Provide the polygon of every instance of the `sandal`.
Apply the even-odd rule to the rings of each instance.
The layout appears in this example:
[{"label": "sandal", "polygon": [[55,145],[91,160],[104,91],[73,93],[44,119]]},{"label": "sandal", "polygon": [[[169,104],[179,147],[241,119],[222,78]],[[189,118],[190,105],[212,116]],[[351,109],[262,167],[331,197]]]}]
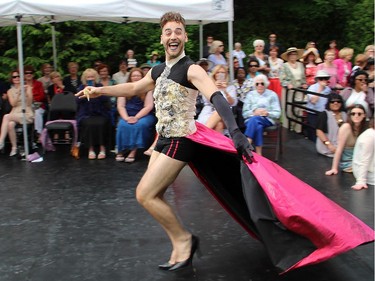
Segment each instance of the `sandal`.
[{"label": "sandal", "polygon": [[144,150],[144,155],[151,156],[152,153],[154,149],[154,147],[150,147],[150,148],[145,151]]},{"label": "sandal", "polygon": [[98,158],[99,160],[107,158],[106,157],[106,153],[104,151],[100,151],[98,155]]},{"label": "sandal", "polygon": [[129,163],[133,163],[135,161],[135,157],[126,157],[124,161],[124,162]]},{"label": "sandal", "polygon": [[88,157],[88,159],[92,160],[96,159],[96,153],[94,151],[90,151]]},{"label": "sandal", "polygon": [[121,154],[117,154],[115,158],[115,160],[119,162],[123,162],[125,159],[125,157]]}]

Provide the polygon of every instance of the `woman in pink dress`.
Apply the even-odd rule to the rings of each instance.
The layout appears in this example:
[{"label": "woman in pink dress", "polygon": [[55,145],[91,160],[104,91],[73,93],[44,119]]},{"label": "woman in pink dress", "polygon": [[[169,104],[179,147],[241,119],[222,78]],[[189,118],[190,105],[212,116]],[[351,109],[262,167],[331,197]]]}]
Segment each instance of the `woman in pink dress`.
[{"label": "woman in pink dress", "polygon": [[352,67],[351,59],[353,58],[354,50],[350,48],[345,47],[339,51],[339,59],[334,60],[334,63],[337,67],[337,72],[338,82],[341,86],[345,87],[348,86],[348,82],[352,68]]},{"label": "woman in pink dress", "polygon": [[329,86],[332,89],[336,88],[340,89],[344,88],[338,83],[337,70],[337,65],[333,63],[335,59],[335,55],[334,51],[330,50],[326,50],[324,54],[324,62],[320,64],[317,66],[317,70],[323,70],[327,72],[330,75]]}]

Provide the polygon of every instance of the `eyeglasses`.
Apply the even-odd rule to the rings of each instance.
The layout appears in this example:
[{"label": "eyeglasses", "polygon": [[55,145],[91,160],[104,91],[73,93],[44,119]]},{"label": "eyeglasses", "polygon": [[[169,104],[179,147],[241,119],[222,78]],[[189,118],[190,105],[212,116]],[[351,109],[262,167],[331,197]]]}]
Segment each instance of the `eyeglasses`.
[{"label": "eyeglasses", "polygon": [[343,102],[340,100],[331,100],[330,103],[332,104],[337,103],[341,104]]},{"label": "eyeglasses", "polygon": [[249,67],[259,67],[259,65],[249,65]]},{"label": "eyeglasses", "polygon": [[363,78],[358,78],[354,79],[357,80],[361,82],[367,82],[367,79]]},{"label": "eyeglasses", "polygon": [[33,74],[33,71],[25,71],[25,74]]},{"label": "eyeglasses", "polygon": [[15,75],[11,77],[14,78],[12,79],[19,78],[21,77],[19,75]]},{"label": "eyeglasses", "polygon": [[353,116],[358,115],[359,117],[365,114],[361,112],[351,112],[350,115]]},{"label": "eyeglasses", "polygon": [[259,85],[263,86],[266,85],[262,82],[258,82],[260,83],[255,83],[256,86],[260,86]]},{"label": "eyeglasses", "polygon": [[318,80],[323,81],[323,80],[327,81],[331,78],[327,77],[318,77]]}]

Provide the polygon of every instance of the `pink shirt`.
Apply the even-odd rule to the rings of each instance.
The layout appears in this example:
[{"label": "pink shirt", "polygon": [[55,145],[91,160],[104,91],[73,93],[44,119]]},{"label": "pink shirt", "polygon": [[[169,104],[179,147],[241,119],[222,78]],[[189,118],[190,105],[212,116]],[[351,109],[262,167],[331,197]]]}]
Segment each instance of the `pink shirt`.
[{"label": "pink shirt", "polygon": [[337,76],[338,82],[341,86],[345,87],[348,86],[348,78],[350,75],[350,74],[352,67],[352,63],[350,62],[346,62],[345,60],[341,59],[337,59],[333,61],[335,62],[334,63],[337,67]]}]

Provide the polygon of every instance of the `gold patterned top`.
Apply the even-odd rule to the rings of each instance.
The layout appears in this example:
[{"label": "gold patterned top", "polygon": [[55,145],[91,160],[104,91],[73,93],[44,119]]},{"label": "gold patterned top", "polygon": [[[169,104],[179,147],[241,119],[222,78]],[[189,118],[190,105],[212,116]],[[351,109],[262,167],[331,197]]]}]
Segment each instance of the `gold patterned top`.
[{"label": "gold patterned top", "polygon": [[[169,138],[172,137],[184,137],[195,132],[196,128],[194,117],[195,115],[195,107],[198,91],[194,89],[185,86],[174,80],[187,81],[187,72],[189,64],[186,63],[186,60],[181,59],[171,67],[164,65],[164,70],[156,80],[156,86],[153,95],[155,104],[156,116],[158,118],[158,122],[156,125],[156,130],[160,136]],[[171,69],[173,73],[171,76]]]}]

